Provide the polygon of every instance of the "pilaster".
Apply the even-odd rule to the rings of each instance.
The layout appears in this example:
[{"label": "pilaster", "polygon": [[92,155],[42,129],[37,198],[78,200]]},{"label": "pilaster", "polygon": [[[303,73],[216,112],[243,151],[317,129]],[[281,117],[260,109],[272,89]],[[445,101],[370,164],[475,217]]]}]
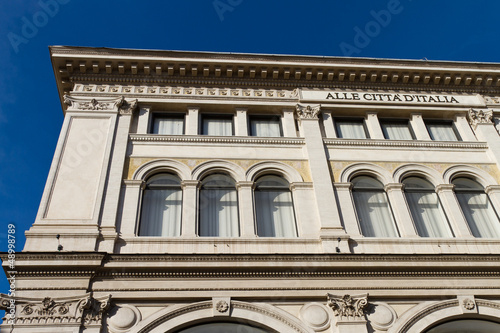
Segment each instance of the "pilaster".
[{"label": "pilaster", "polygon": [[465,219],[459,204],[453,190],[455,185],[449,184],[442,184],[437,186],[436,187],[436,192],[438,195],[441,203],[448,219],[451,225],[454,235],[458,238],[474,238],[471,234],[466,220]]},{"label": "pilaster", "polygon": [[333,122],[332,111],[330,110],[324,110],[322,111],[322,115],[323,125],[325,130],[325,134],[327,138],[335,138],[337,137]]},{"label": "pilaster", "polygon": [[337,183],[333,183],[337,194],[338,204],[340,208],[340,212],[345,229],[347,233],[351,236],[361,236],[360,229],[357,221],[357,217],[354,206],[351,193],[352,183]]},{"label": "pilaster", "polygon": [[240,223],[240,232],[242,237],[255,237],[256,235],[254,223],[253,200],[253,190],[254,182],[250,181],[241,181],[236,183],[236,187],[238,191],[238,204]]},{"label": "pilaster", "polygon": [[477,141],[477,139],[472,130],[467,119],[467,115],[465,114],[459,114],[455,115],[455,126],[458,130],[459,134],[463,141]]},{"label": "pilaster", "polygon": [[120,222],[118,231],[122,236],[127,237],[131,237],[135,236],[138,229],[137,223],[139,222],[139,210],[141,203],[141,190],[145,187],[145,182],[142,180],[124,180],[122,188],[124,193],[123,192],[122,210]]},{"label": "pilaster", "polygon": [[431,140],[431,139],[424,122],[421,113],[413,113],[411,114],[410,123],[413,131],[417,140]]},{"label": "pilaster", "polygon": [[367,298],[369,294],[351,295],[346,295],[340,296],[329,294],[327,294],[328,300],[327,305],[331,307],[335,315],[337,329],[338,333],[368,333],[367,322],[365,315],[367,310],[368,302]]},{"label": "pilaster", "polygon": [[365,121],[369,134],[370,139],[384,139],[384,136],[382,131],[380,125],[377,115],[377,112],[371,111],[367,112],[366,111]]},{"label": "pilaster", "polygon": [[198,196],[198,189],[200,185],[200,181],[194,180],[185,180],[180,183],[183,190],[183,197],[181,235],[183,237],[196,237],[197,212],[198,203],[197,205]]},{"label": "pilaster", "polygon": [[138,116],[137,133],[140,134],[144,134],[149,133],[150,125],[151,111],[152,107],[151,106],[147,106],[141,105],[139,108]]},{"label": "pilaster", "polygon": [[247,136],[249,135],[248,131],[247,116],[247,108],[236,108],[235,123],[235,136]]},{"label": "pilaster", "polygon": [[473,129],[478,140],[482,141],[487,142],[488,146],[488,152],[492,160],[500,167],[500,135],[495,126],[495,124],[493,121],[493,111],[488,109],[470,109],[468,115],[469,122]]},{"label": "pilaster", "polygon": [[295,125],[295,121],[294,114],[295,110],[293,109],[283,109],[282,124],[284,137],[297,137],[297,133]]},{"label": "pilaster", "polygon": [[405,198],[403,190],[404,185],[400,183],[391,183],[384,186],[389,200],[401,237],[416,237],[418,236],[413,223]]},{"label": "pilaster", "polygon": [[186,135],[198,135],[199,133],[199,128],[198,130],[199,122],[199,112],[200,108],[198,107],[188,107],[188,113],[186,117]]}]

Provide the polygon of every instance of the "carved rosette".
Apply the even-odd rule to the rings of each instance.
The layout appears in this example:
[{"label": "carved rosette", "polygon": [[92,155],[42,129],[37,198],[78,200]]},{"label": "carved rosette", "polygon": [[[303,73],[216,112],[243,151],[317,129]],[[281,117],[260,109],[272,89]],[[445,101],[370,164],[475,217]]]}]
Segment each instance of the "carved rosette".
[{"label": "carved rosette", "polygon": [[318,119],[320,110],[321,110],[321,105],[314,105],[316,106],[307,105],[305,106],[298,104],[296,106],[296,115],[299,120],[310,119]]},{"label": "carved rosette", "polygon": [[328,298],[327,305],[333,309],[335,315],[341,319],[354,320],[364,319],[368,302],[367,298],[369,294],[353,295],[354,296],[348,295],[340,296],[329,294],[327,296]]},{"label": "carved rosette", "polygon": [[[96,299],[89,295],[78,298],[54,299],[47,297],[40,299],[10,298],[3,294],[0,304],[0,309],[5,310],[9,313],[9,318],[14,319],[14,324],[25,325],[48,325],[64,323],[78,326],[83,325],[101,325],[104,313],[109,309],[111,295]],[[13,310],[9,311],[12,306]],[[11,312],[14,316],[10,316]]]},{"label": "carved rosette", "polygon": [[481,109],[473,109],[471,108],[468,113],[468,115],[469,123],[475,128],[479,124],[491,124],[493,123],[492,118],[493,120],[493,111],[488,109],[485,110]]}]

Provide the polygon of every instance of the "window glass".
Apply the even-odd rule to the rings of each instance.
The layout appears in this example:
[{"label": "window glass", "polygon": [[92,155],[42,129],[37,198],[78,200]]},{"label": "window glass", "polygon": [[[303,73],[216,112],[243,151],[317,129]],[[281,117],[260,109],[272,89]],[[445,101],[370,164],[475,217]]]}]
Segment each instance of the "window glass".
[{"label": "window glass", "polygon": [[362,234],[368,237],[399,237],[393,216],[387,197],[382,184],[377,180],[371,177],[365,176],[359,176],[352,179],[353,187],[353,197],[358,218]]},{"label": "window glass", "polygon": [[359,139],[364,139],[368,138],[367,132],[366,132],[363,119],[343,119],[335,118],[335,125],[338,138]]},{"label": "window glass", "polygon": [[238,203],[236,190],[234,181],[228,176],[221,174],[214,174],[206,177],[202,182],[200,191],[199,204],[199,236],[220,237],[235,237],[239,236]]},{"label": "window glass", "polygon": [[174,135],[180,135],[184,134],[184,115],[154,115],[152,132],[153,134]]},{"label": "window glass", "polygon": [[452,182],[455,186],[455,193],[463,213],[468,223],[470,230],[475,237],[492,238],[500,238],[500,219],[492,206],[488,196],[481,185],[472,179],[464,178],[455,178]]},{"label": "window glass", "polygon": [[295,219],[292,198],[288,182],[281,177],[275,176],[263,176],[257,180],[255,191],[255,207],[257,223],[257,235],[263,237],[296,237],[297,235]]},{"label": "window glass", "polygon": [[403,184],[405,185],[405,196],[416,228],[418,233],[421,237],[454,237],[447,219],[433,185],[426,180],[418,177],[409,177],[403,180]]},{"label": "window glass", "polygon": [[258,328],[242,323],[210,323],[208,324],[203,324],[191,327],[177,331],[177,333],[241,333],[271,333],[274,331],[268,331]]},{"label": "window glass", "polygon": [[181,223],[182,201],[182,190],[180,184],[180,179],[176,176],[169,174],[159,174],[150,178],[147,182],[143,198],[139,232],[139,236],[155,236],[172,237],[180,235]]},{"label": "window glass", "polygon": [[225,136],[233,136],[233,116],[210,116],[204,115],[202,118],[202,135]]},{"label": "window glass", "polygon": [[280,117],[266,117],[252,116],[249,118],[250,134],[251,136],[270,137],[278,137],[282,136],[281,134]]},{"label": "window glass", "polygon": [[414,139],[408,123],[408,121],[381,121],[381,127],[385,138],[392,140],[412,140]]},{"label": "window glass", "polygon": [[464,319],[462,320],[456,320],[440,324],[426,331],[425,333],[485,333],[500,332],[500,324],[498,323],[483,320],[469,319]]},{"label": "window glass", "polygon": [[448,122],[442,121],[443,122],[431,121],[426,121],[426,127],[432,140],[441,141],[459,141],[460,139],[453,126],[452,122]]}]

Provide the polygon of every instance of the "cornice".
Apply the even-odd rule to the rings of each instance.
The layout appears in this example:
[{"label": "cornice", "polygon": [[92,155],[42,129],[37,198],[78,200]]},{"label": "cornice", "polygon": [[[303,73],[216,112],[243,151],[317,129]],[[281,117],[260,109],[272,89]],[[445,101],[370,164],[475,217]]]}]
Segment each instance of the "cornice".
[{"label": "cornice", "polygon": [[150,142],[179,143],[189,143],[224,144],[232,145],[236,144],[249,145],[269,145],[292,146],[300,146],[305,144],[304,139],[300,138],[271,138],[253,137],[209,136],[189,136],[185,135],[179,136],[162,135],[152,134],[130,134],[130,140],[134,143]]},{"label": "cornice", "polygon": [[416,148],[434,149],[439,150],[443,149],[458,150],[487,150],[488,146],[486,142],[463,142],[455,141],[457,142],[443,141],[427,141],[405,140],[404,141],[388,140],[360,139],[325,138],[323,141],[329,147],[344,147],[348,148],[359,147],[372,147],[395,148],[403,149]]}]

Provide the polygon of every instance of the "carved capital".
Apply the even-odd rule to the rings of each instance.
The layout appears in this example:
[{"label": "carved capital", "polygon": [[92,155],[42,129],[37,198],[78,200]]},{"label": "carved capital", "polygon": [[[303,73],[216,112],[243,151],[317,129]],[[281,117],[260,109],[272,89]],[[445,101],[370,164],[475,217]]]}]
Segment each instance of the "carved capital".
[{"label": "carved capital", "polygon": [[368,294],[336,296],[338,295],[327,294],[328,302],[327,300],[327,305],[333,309],[335,315],[339,317],[343,320],[355,320],[364,319],[365,314],[368,303],[367,296],[368,298]]},{"label": "carved capital", "polygon": [[121,100],[118,105],[117,105],[119,109],[120,115],[130,115],[137,109],[138,101],[137,99],[132,100],[128,101],[122,96]]},{"label": "carved capital", "polygon": [[314,105],[316,106],[307,105],[305,106],[298,104],[296,106],[296,114],[297,118],[301,120],[308,119],[318,119],[319,113],[321,109],[321,105]]},{"label": "carved capital", "polygon": [[476,128],[478,124],[493,124],[492,117],[493,119],[493,111],[488,109],[484,110],[485,109],[473,109],[471,108],[468,113],[468,120],[472,127]]},{"label": "carved capital", "polygon": [[68,109],[74,110],[95,111],[116,111],[120,108],[125,104],[129,105],[125,100],[123,96],[119,98],[101,98],[97,99],[93,98],[89,100],[88,98],[74,97],[70,96],[66,94],[64,97],[64,104],[68,105]]}]

